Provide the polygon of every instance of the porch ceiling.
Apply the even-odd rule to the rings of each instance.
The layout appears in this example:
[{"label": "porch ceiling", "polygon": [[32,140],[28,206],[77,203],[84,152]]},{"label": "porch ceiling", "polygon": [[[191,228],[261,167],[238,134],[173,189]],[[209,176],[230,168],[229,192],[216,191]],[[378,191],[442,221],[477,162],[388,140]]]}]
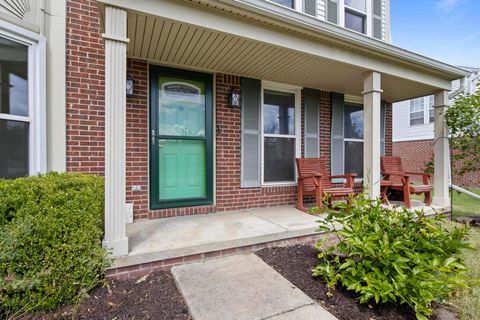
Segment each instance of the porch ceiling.
[{"label": "porch ceiling", "polygon": [[[260,41],[261,37],[246,37],[232,30],[214,29],[205,27],[205,19],[226,19],[210,8],[191,8],[197,4],[187,4],[182,1],[158,1],[167,6],[172,6],[172,10],[165,10],[165,16],[151,14],[153,10],[139,11],[128,8],[128,56],[132,58],[144,59],[154,63],[209,72],[227,73],[305,87],[307,87],[359,96],[363,90],[363,82],[366,71],[380,71],[382,75],[382,99],[393,102],[431,94],[436,90],[448,88],[450,79],[440,78],[435,73],[408,66],[404,66],[394,61],[377,60],[380,70],[364,66],[376,66],[377,57],[366,53],[347,45],[339,46],[325,39],[302,38],[306,45],[319,46],[321,50],[333,50],[335,54],[318,55],[313,53],[316,48],[305,48],[301,46],[282,46],[274,41]],[[206,16],[184,21],[168,15],[169,12],[177,12],[173,6],[185,6],[184,11],[199,10],[199,15],[206,14]],[[284,34],[294,40],[295,34],[289,34],[270,25],[265,26],[263,21],[261,26],[271,37]],[[230,17],[232,24],[239,23],[247,29],[253,24],[261,24],[254,21],[240,21],[248,18]],[[362,64],[357,62],[360,58],[368,62]],[[128,2],[133,8],[135,1]],[[400,69],[400,73],[392,72]]]}]

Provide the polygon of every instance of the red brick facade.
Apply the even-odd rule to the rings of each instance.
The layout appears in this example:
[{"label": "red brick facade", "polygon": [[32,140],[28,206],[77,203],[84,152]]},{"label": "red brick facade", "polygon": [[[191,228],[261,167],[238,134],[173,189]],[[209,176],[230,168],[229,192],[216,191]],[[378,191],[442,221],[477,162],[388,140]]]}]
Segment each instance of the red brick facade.
[{"label": "red brick facade", "polygon": [[104,101],[104,74],[105,70],[104,63],[104,43],[101,37],[101,24],[96,1],[88,0],[67,2],[66,33],[66,104],[67,170],[103,175],[104,171],[105,146],[104,141],[105,116]]},{"label": "red brick facade", "polygon": [[[411,141],[393,142],[393,155],[401,157],[403,166],[406,171],[415,172],[424,172],[426,166],[424,164],[433,160],[434,150],[434,139],[429,140],[421,140]],[[453,180],[455,184],[464,187],[480,187],[480,172],[476,172],[474,173],[467,173],[462,177],[454,175]]]},{"label": "red brick facade", "polygon": [[[265,187],[240,189],[240,110],[228,106],[228,97],[232,89],[240,90],[240,77],[231,75],[217,74],[214,77],[216,97],[215,116],[215,205],[194,207],[156,210],[149,210],[148,154],[149,140],[148,115],[148,65],[146,61],[127,59],[127,75],[134,79],[134,96],[127,98],[126,113],[126,168],[126,192],[127,202],[134,202],[134,219],[156,218],[259,207],[290,205],[296,202],[296,190],[294,186]],[[67,2],[67,170],[104,175],[104,113],[104,50],[98,8],[94,0],[73,0]],[[330,165],[331,95],[327,92],[320,92],[320,155]],[[392,117],[391,105],[387,110],[386,153],[391,154]],[[303,120],[302,122],[302,147],[303,145]],[[135,185],[139,191],[131,191]],[[302,118],[303,116],[303,96],[302,98]]]}]

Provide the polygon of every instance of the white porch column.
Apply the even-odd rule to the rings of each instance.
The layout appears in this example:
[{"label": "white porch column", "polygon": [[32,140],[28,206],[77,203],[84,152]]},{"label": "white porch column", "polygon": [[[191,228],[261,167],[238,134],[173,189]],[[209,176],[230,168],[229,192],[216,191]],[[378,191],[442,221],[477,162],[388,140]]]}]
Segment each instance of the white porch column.
[{"label": "white porch column", "polygon": [[128,239],[126,235],[125,212],[126,205],[125,184],[126,134],[126,55],[128,39],[126,38],[127,22],[127,14],[125,10],[115,7],[105,6],[105,34],[102,35],[105,40],[105,233],[103,245],[112,250],[112,256],[119,256],[128,254]]},{"label": "white porch column", "polygon": [[449,104],[448,91],[439,91],[435,93],[434,106],[434,137],[435,141],[434,148],[434,191],[433,204],[436,205],[445,207],[450,206],[449,184],[450,164],[450,159],[448,133],[444,117],[446,109],[447,109]]},{"label": "white porch column", "polygon": [[381,74],[377,72],[371,72],[366,75],[364,82],[363,100],[364,104],[364,154],[363,158],[364,180],[364,185],[367,196],[371,199],[377,198],[380,194],[380,160],[381,152],[380,148],[381,134],[381,92]]}]

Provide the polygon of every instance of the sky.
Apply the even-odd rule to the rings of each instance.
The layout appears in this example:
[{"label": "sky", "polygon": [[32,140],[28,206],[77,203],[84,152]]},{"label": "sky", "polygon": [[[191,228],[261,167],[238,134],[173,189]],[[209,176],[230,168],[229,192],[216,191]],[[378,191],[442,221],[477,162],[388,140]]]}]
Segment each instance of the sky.
[{"label": "sky", "polygon": [[450,64],[473,67],[480,67],[480,0],[391,0],[391,19],[392,43],[397,46]]}]

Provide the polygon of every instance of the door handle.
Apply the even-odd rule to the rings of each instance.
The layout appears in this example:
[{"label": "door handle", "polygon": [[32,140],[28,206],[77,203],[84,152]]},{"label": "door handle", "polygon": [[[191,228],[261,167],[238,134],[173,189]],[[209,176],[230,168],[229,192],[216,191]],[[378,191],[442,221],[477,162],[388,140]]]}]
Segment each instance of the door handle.
[{"label": "door handle", "polygon": [[156,141],[156,137],[155,130],[151,130],[151,144],[154,145],[155,145]]}]

